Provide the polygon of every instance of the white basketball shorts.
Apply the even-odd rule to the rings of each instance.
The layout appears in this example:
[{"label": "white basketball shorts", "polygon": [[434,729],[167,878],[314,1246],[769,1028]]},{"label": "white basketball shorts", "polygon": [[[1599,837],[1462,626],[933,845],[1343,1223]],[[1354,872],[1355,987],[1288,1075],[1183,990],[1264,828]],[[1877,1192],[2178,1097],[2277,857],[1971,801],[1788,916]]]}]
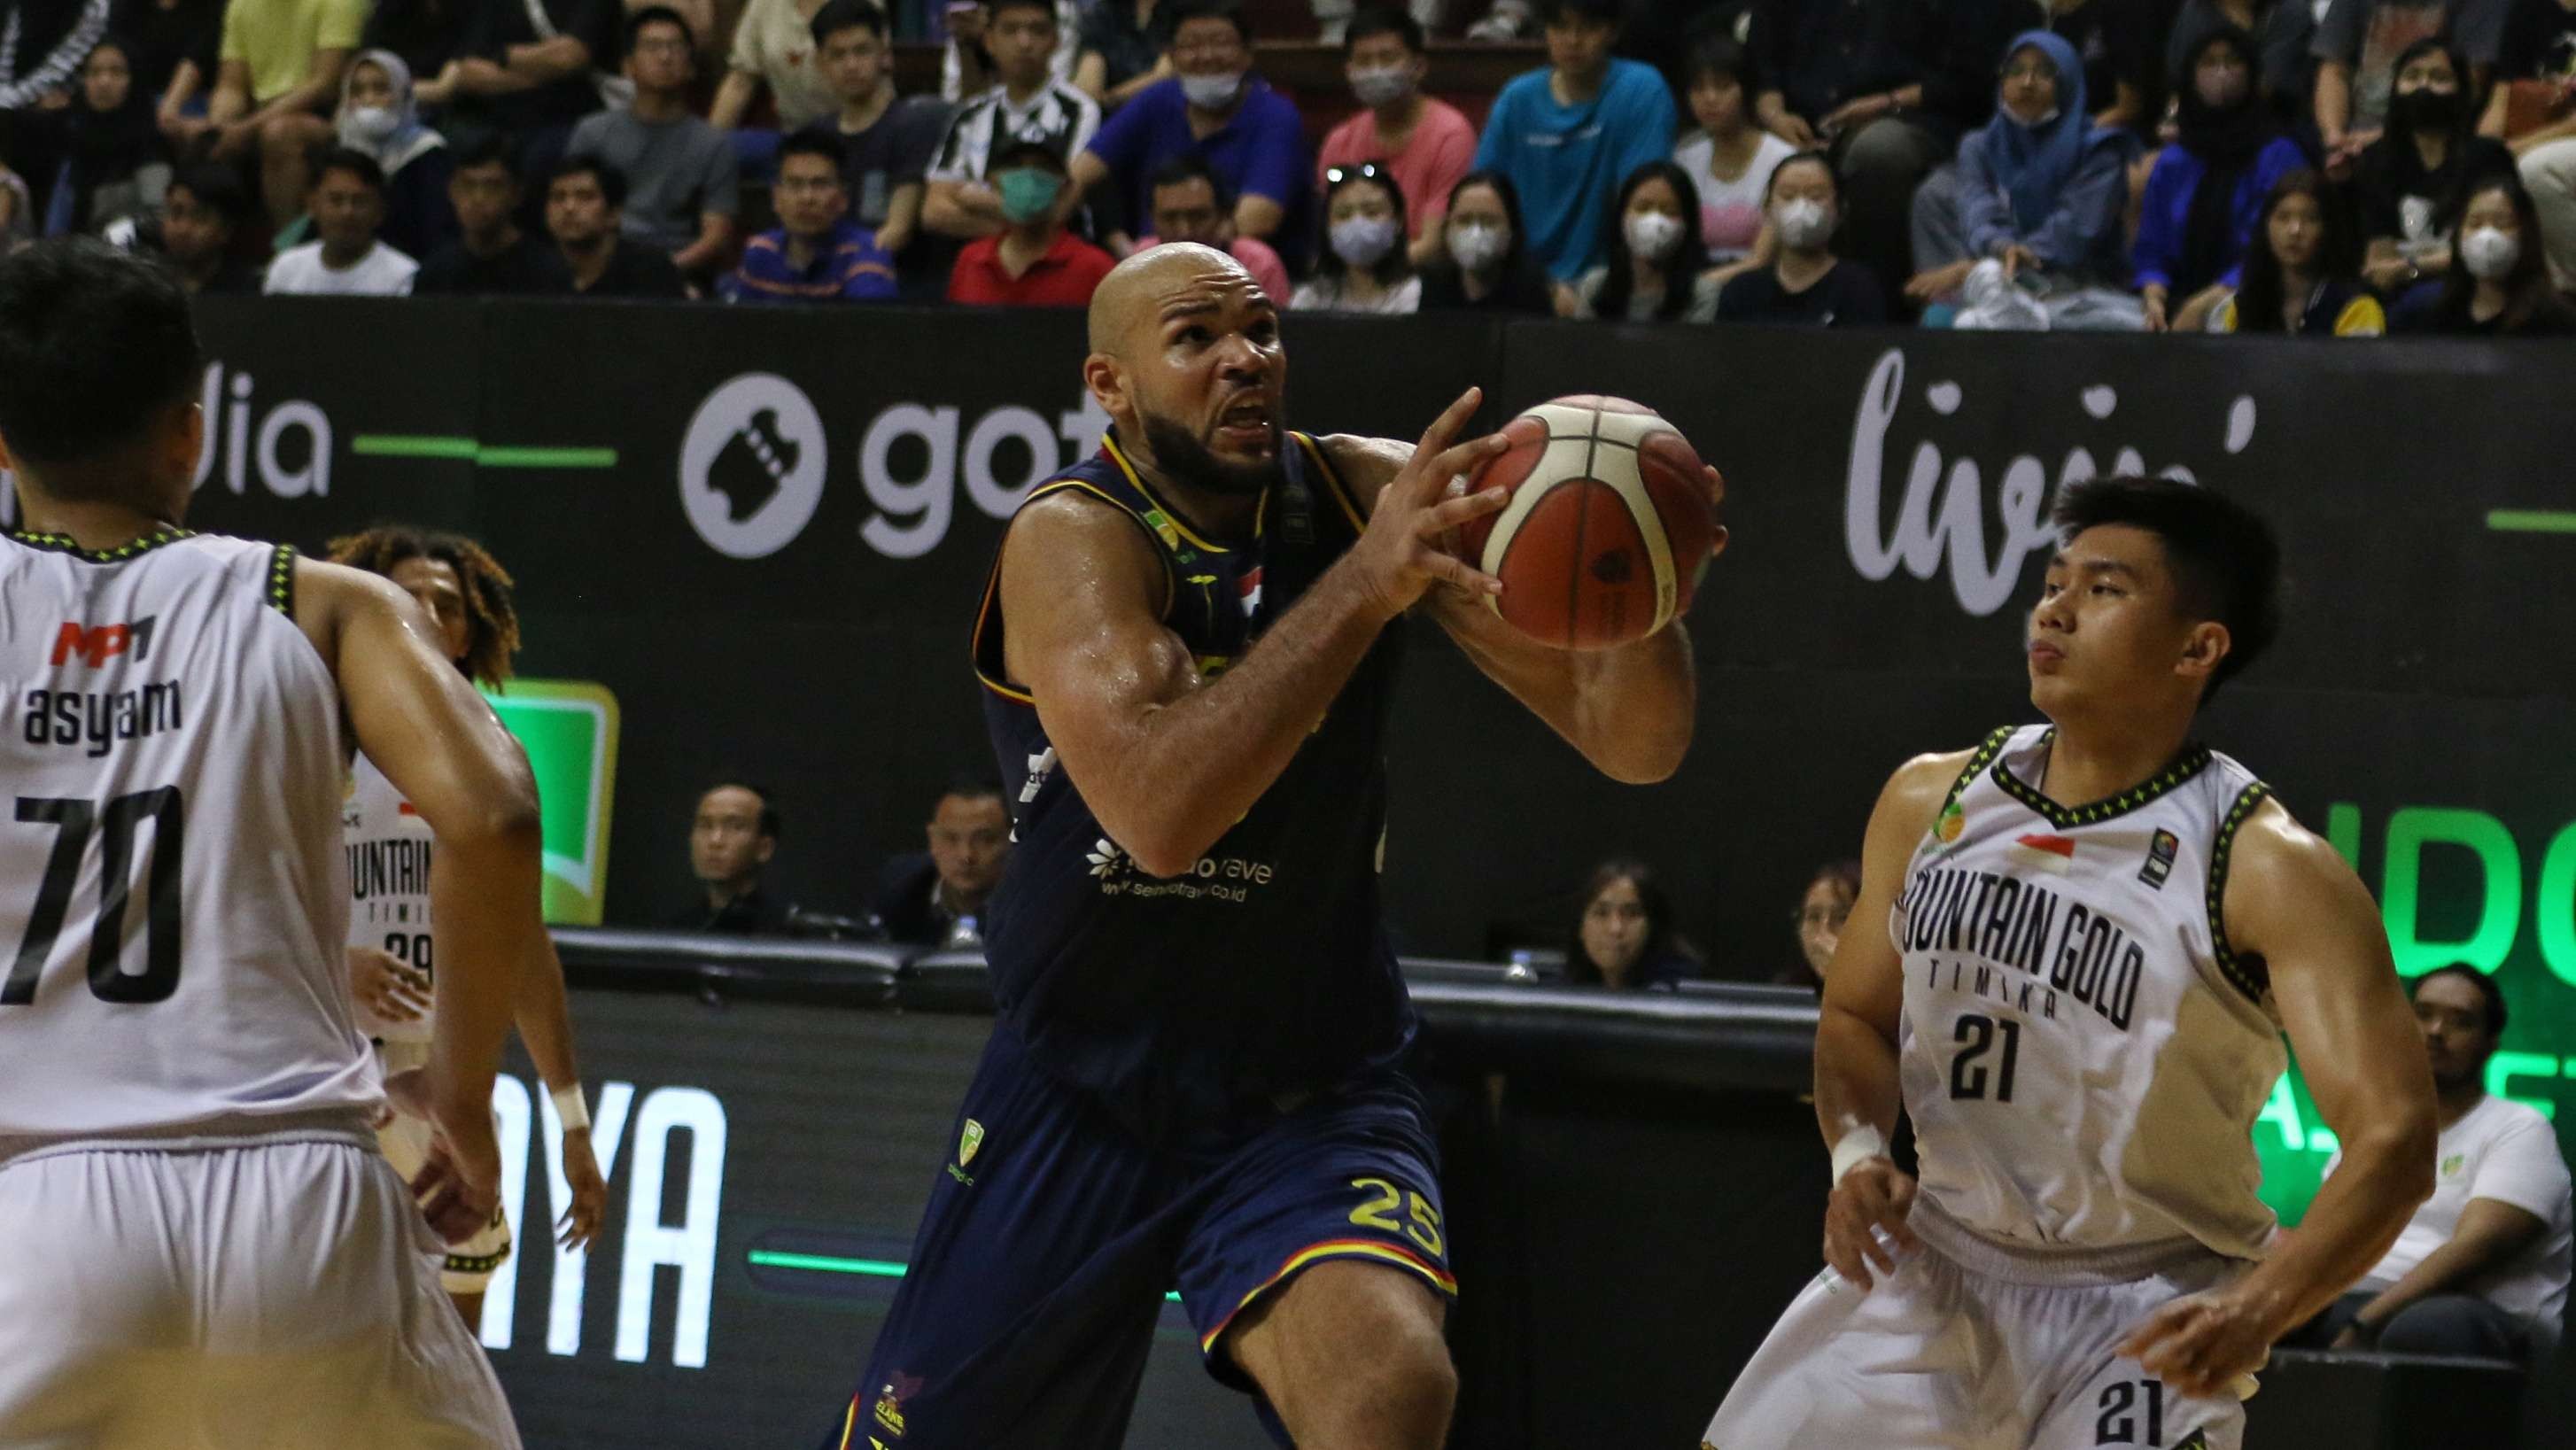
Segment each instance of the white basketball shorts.
[{"label": "white basketball shorts", "polygon": [[2185,1398],[2113,1352],[2151,1313],[2177,1297],[2221,1285],[2245,1266],[2204,1252],[2131,1276],[2088,1274],[2109,1282],[2033,1282],[2012,1259],[1962,1250],[1956,1229],[1936,1249],[1919,1200],[1912,1223],[1925,1243],[1865,1293],[1829,1267],[1802,1291],[1735,1382],[1703,1435],[1704,1450],[2087,1450],[2112,1446],[2150,1450],[2240,1450],[2245,1420],[2240,1398]]},{"label": "white basketball shorts", "polygon": [[490,1363],[437,1283],[440,1246],[403,1183],[357,1124],[238,1137],[67,1144],[28,1151],[0,1165],[0,1224],[8,1225],[8,1252],[0,1257],[0,1446],[10,1450],[166,1450],[170,1447],[259,1447],[265,1450],[516,1450],[521,1443]]}]

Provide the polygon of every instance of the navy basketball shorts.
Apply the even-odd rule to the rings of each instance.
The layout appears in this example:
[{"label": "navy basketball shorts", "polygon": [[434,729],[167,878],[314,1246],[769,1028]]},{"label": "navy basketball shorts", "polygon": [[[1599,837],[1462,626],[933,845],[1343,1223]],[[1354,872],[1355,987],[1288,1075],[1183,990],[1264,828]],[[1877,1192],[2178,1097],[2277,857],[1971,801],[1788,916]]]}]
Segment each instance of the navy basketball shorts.
[{"label": "navy basketball shorts", "polygon": [[[1182,1150],[1147,1147],[1095,1103],[1038,1068],[1008,1028],[998,1024],[958,1117],[956,1147],[939,1173],[902,1282],[856,1394],[824,1443],[829,1450],[1115,1450],[1122,1444],[1165,1292],[1177,1288],[1213,1377],[1258,1397],[1222,1341],[1237,1316],[1314,1264],[1335,1259],[1375,1264],[1454,1296],[1436,1174],[1436,1154],[1419,1097],[1400,1073],[1375,1074],[1238,1132]],[[1260,1418],[1284,1442],[1275,1415]]]}]

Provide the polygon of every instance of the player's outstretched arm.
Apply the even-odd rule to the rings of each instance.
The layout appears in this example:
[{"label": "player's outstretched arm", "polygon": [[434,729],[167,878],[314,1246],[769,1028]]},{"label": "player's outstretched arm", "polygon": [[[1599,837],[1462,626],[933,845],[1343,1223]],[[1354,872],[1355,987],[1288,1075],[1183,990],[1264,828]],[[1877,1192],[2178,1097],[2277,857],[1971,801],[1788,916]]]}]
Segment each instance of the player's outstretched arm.
[{"label": "player's outstretched arm", "polygon": [[2152,1316],[2121,1349],[2185,1394],[2214,1394],[2258,1367],[2272,1342],[2328,1305],[2386,1252],[2432,1187],[2438,1120],[2419,1029],[2394,971],[2378,909],[2350,867],[2325,842],[2300,828],[2277,802],[2266,802],[2238,834],[2221,910],[2229,943],[2238,955],[2263,959],[2285,1028],[2318,1109],[2342,1141],[2343,1161],[2313,1201],[2299,1230],[2254,1269],[2226,1288],[2181,1299]]},{"label": "player's outstretched arm", "polygon": [[1440,534],[1500,506],[1499,497],[1442,498],[1442,480],[1476,466],[1504,446],[1495,436],[1452,446],[1451,440],[1479,401],[1472,390],[1435,423],[1361,538],[1218,679],[1203,680],[1187,647],[1160,622],[1167,581],[1160,558],[1129,519],[1070,490],[1037,500],[1012,523],[1000,569],[1008,670],[1027,686],[1059,762],[1112,839],[1148,873],[1169,877],[1189,870],[1275,783],[1385,626],[1437,579],[1469,588],[1500,586],[1437,548]]},{"label": "player's outstretched arm", "polygon": [[432,923],[445,969],[435,975],[436,1028],[423,1105],[442,1132],[455,1172],[425,1204],[433,1223],[454,1241],[481,1227],[497,1194],[498,1158],[489,1123],[491,1087],[526,965],[548,946],[539,906],[540,835],[536,793],[524,753],[459,671],[444,658],[430,622],[410,597],[379,576],[341,566],[298,560],[295,577],[298,620],[333,670],[358,746],[428,821],[439,843],[431,867]]},{"label": "player's outstretched arm", "polygon": [[[1696,727],[1696,681],[1687,628],[1679,619],[1646,639],[1605,651],[1568,651],[1545,645],[1515,630],[1467,591],[1441,587],[1425,596],[1425,606],[1479,669],[1538,716],[1607,776],[1624,783],[1649,784],[1668,778],[1684,758]],[[1364,508],[1371,507],[1408,458],[1411,446],[1392,440],[1336,435],[1320,441]],[[1723,482],[1713,469],[1706,474],[1713,498],[1723,499]],[[1726,532],[1721,528],[1716,544],[1723,549]]]},{"label": "player's outstretched arm", "polygon": [[1906,1221],[1916,1187],[1886,1153],[1901,1106],[1898,1037],[1902,998],[1902,959],[1886,926],[1913,852],[1931,826],[1968,755],[1961,753],[1917,757],[1892,775],[1873,810],[1864,842],[1862,886],[1828,968],[1814,1053],[1816,1108],[1835,1176],[1825,1222],[1824,1257],[1844,1278],[1866,1291],[1874,1275],[1893,1272],[1894,1259],[1876,1237],[1881,1229],[1900,1247],[1915,1242]]}]

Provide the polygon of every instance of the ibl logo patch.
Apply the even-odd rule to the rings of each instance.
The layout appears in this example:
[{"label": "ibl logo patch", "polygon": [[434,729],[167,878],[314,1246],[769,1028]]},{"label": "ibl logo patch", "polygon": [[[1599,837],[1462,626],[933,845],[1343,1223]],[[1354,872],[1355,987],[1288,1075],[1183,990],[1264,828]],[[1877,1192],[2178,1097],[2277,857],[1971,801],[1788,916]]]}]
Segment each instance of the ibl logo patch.
[{"label": "ibl logo patch", "polygon": [[2152,888],[2160,890],[2168,879],[2178,853],[2179,839],[2171,830],[2159,828],[2154,833],[2150,843],[2147,860],[2139,872],[2139,879]]}]

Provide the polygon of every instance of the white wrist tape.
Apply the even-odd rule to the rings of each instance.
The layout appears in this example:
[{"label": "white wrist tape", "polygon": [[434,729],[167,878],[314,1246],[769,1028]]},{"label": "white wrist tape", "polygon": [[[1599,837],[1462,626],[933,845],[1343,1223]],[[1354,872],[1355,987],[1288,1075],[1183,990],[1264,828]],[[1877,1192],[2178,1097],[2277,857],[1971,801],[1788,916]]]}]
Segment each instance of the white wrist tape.
[{"label": "white wrist tape", "polygon": [[582,1090],[578,1084],[552,1090],[550,1096],[564,1131],[588,1131],[591,1125]]},{"label": "white wrist tape", "polygon": [[1888,1151],[1884,1137],[1873,1127],[1863,1126],[1851,1129],[1835,1144],[1831,1156],[1831,1183],[1837,1185],[1855,1167],[1868,1159],[1886,1156]]}]

